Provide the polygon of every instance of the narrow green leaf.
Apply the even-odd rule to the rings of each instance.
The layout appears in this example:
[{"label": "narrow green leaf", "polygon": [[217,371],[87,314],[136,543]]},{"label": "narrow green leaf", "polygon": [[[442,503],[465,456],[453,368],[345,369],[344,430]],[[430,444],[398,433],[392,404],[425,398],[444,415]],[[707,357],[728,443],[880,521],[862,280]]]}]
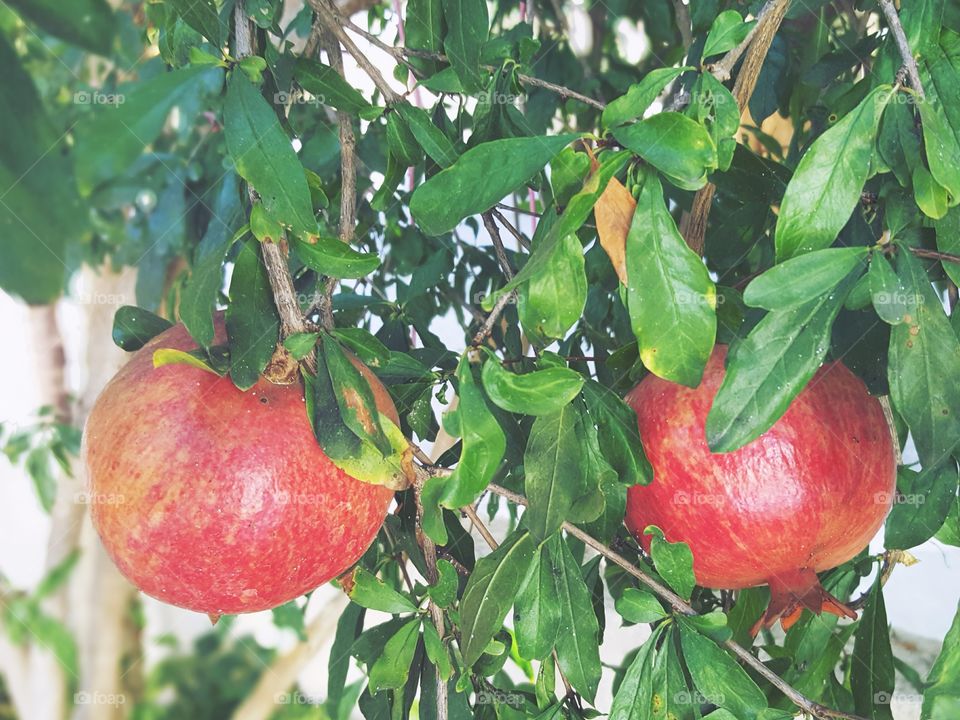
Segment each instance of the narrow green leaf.
[{"label": "narrow green leaf", "polygon": [[121,306],[114,315],[112,334],[113,342],[119,347],[128,352],[138,350],[160,333],[171,327],[172,323],[146,310],[133,306]]},{"label": "narrow green leaf", "polygon": [[653,712],[654,677],[653,666],[658,653],[657,649],[663,635],[668,629],[666,625],[660,625],[650,636],[639,649],[627,670],[614,696],[609,716],[610,720],[650,720],[654,717]]},{"label": "narrow green leaf", "polygon": [[420,618],[414,618],[399,628],[394,635],[387,640],[382,649],[382,653],[369,669],[369,683],[371,692],[375,693],[383,689],[398,689],[403,687],[407,682],[420,635]]},{"label": "narrow green leaf", "polygon": [[304,614],[303,609],[298,606],[296,599],[271,609],[273,624],[278,628],[286,628],[292,630],[297,636],[300,641],[305,642],[308,640],[304,619]]},{"label": "narrow green leaf", "polygon": [[231,363],[230,374],[236,386],[242,390],[248,389],[254,385],[269,362],[278,341],[280,324],[266,270],[261,260],[261,251],[258,243],[251,238],[242,243],[234,265],[230,288],[230,301],[226,313],[226,326],[229,339]]},{"label": "narrow green leaf", "polygon": [[556,642],[561,620],[561,612],[555,570],[555,559],[550,555],[548,545],[542,545],[535,559],[527,581],[518,594],[514,607],[513,623],[519,652],[522,657],[529,660],[542,660],[550,654]]},{"label": "narrow green leaf", "polygon": [[100,184],[124,174],[148,145],[154,142],[160,133],[172,108],[191,98],[217,92],[222,85],[223,71],[217,67],[202,66],[181,69],[159,74],[147,80],[121,87],[117,94],[117,103],[112,106],[98,106],[96,111],[79,121],[76,131],[76,172],[78,186],[83,194],[88,194]]},{"label": "narrow green leaf", "polygon": [[191,27],[206,38],[215,46],[219,48],[229,31],[221,21],[218,9],[215,0],[167,0],[179,16]]},{"label": "narrow green leaf", "polygon": [[559,666],[573,687],[592,703],[595,699],[601,674],[601,666],[598,647],[599,626],[592,602],[591,593],[584,581],[579,563],[575,560],[567,544],[560,535],[556,535],[549,544],[551,556],[559,559],[554,561],[557,572],[556,577],[560,600],[561,618],[556,645]]},{"label": "narrow green leaf", "polygon": [[901,283],[900,279],[885,257],[877,252],[871,260],[868,276],[871,301],[879,317],[885,322],[892,325],[903,323],[908,316],[913,318],[914,312],[913,303],[908,302],[908,293]]},{"label": "narrow green leaf", "polygon": [[228,82],[224,108],[224,130],[227,147],[238,173],[251,184],[260,196],[265,209],[274,219],[291,228],[298,234],[314,235],[317,231],[309,189],[302,166],[274,111],[256,88],[242,73],[233,72]]},{"label": "narrow green leaf", "polygon": [[647,485],[653,477],[652,468],[644,452],[639,434],[635,412],[617,394],[593,380],[588,380],[583,387],[584,398],[591,417],[598,429],[598,440],[604,457],[617,473],[620,483],[628,487],[638,484]]},{"label": "narrow green leaf", "polygon": [[556,136],[509,138],[483,143],[465,152],[453,165],[438,173],[417,188],[411,197],[410,210],[420,227],[429,235],[440,235],[453,229],[464,218],[487,210],[507,195],[516,190],[547,164],[553,156],[577,137],[571,133]]},{"label": "narrow green leaf", "polygon": [[583,377],[574,370],[563,367],[548,368],[520,375],[509,371],[503,367],[495,356],[490,356],[484,364],[482,372],[483,385],[488,396],[496,405],[509,412],[538,416],[556,412],[568,404],[579,394],[584,382]]},{"label": "narrow green leaf", "polygon": [[615,606],[616,610],[625,620],[635,623],[651,623],[664,618],[668,614],[654,595],[647,591],[628,587],[616,601]]},{"label": "narrow green leaf", "polygon": [[714,21],[707,36],[702,55],[705,58],[727,52],[737,46],[746,38],[756,21],[745,22],[739,12],[735,10],[728,10],[719,14]]},{"label": "narrow green leaf", "polygon": [[406,102],[401,102],[395,106],[399,114],[425,153],[443,168],[449,168],[457,159],[459,154],[451,141],[443,131],[434,124],[426,110],[413,106]]},{"label": "narrow green leaf", "polygon": [[357,566],[351,576],[352,584],[349,588],[347,594],[352,601],[366,608],[392,614],[417,612],[417,607],[410,599],[387,585],[361,566]]},{"label": "narrow green leaf", "polygon": [[335,462],[342,459],[356,456],[360,453],[361,445],[360,439],[347,425],[341,413],[338,401],[323,352],[318,351],[315,355],[318,373],[314,376],[302,369],[301,373],[305,383],[306,410],[315,436],[324,453]]},{"label": "narrow green leaf", "polygon": [[808,302],[828,292],[837,285],[856,268],[865,266],[870,250],[865,247],[833,248],[811,252],[778,264],[753,280],[744,291],[743,300],[747,305],[773,310],[787,310]]},{"label": "narrow green leaf", "polygon": [[[572,326],[581,318],[586,304],[588,289],[583,248],[575,233],[561,238],[553,248],[542,269],[520,288],[518,294],[518,313],[523,327],[535,342],[547,344],[553,339],[563,338]],[[534,244],[540,239],[535,236]]]},{"label": "narrow green leaf", "polygon": [[112,9],[106,0],[73,0],[66,2],[55,0],[10,0],[9,4],[19,12],[22,16],[50,34],[98,54],[108,57],[117,29],[116,18]]},{"label": "narrow green leaf", "polygon": [[940,298],[931,285],[923,265],[903,248],[897,255],[897,274],[905,293],[905,301],[912,309],[901,324],[893,326],[890,337],[887,373],[893,405],[910,428],[922,466],[932,468],[938,466],[960,443],[960,340],[953,331],[941,305]]},{"label": "narrow green leaf", "polygon": [[960,73],[941,48],[934,43],[927,51],[925,61],[921,63],[921,80],[924,86],[925,97],[916,103],[922,122],[925,155],[933,178],[951,194],[949,205],[953,206],[960,202],[960,86]]},{"label": "narrow green leaf", "polygon": [[178,364],[183,364],[212,373],[219,376],[220,374],[209,364],[195,352],[189,352],[177,349],[167,348],[159,348],[153,352],[152,361],[154,369],[167,365]]},{"label": "narrow green leaf", "polygon": [[939,468],[925,468],[919,472],[904,467],[898,468],[897,493],[896,501],[885,522],[884,543],[887,548],[900,549],[910,549],[933,537],[943,525],[957,496],[958,476],[956,467],[952,461]]},{"label": "narrow green leaf", "polygon": [[708,444],[713,452],[728,452],[739,448],[758,437],[775,423],[819,368],[829,348],[832,325],[859,271],[855,270],[832,291],[795,308],[768,313],[743,341],[733,346],[727,360],[726,374],[707,417],[706,432]]},{"label": "narrow green leaf", "polygon": [[303,89],[311,93],[322,103],[345,113],[356,115],[368,110],[373,106],[333,68],[310,58],[301,57],[297,60],[294,72],[294,76]]},{"label": "narrow green leaf", "polygon": [[687,66],[678,68],[671,67],[655,69],[646,74],[640,82],[630,86],[625,94],[611,101],[602,112],[601,120],[604,127],[611,128],[641,117],[658,96],[665,86],[680,76],[683,72],[695,69]]},{"label": "narrow green leaf", "polygon": [[[406,6],[404,18],[406,47],[413,49],[436,53],[443,52],[443,13],[442,0],[409,0]],[[435,71],[436,65],[434,61],[421,58],[410,58],[410,62],[427,75]]]},{"label": "narrow green leaf", "polygon": [[537,417],[532,426],[524,455],[524,487],[529,503],[525,518],[526,525],[536,539],[543,541],[557,531],[566,519],[575,502],[585,494],[588,489],[584,454],[577,432],[578,414],[572,404],[567,404],[555,412]]},{"label": "narrow green leaf", "polygon": [[784,260],[803,253],[827,247],[832,244],[859,203],[862,189],[868,177],[880,118],[893,93],[890,85],[882,85],[873,90],[859,105],[817,139],[803,155],[787,188],[780,209],[775,236],[777,260]]},{"label": "narrow green leaf", "polygon": [[761,690],[740,665],[736,662],[712,640],[700,634],[698,630],[681,619],[679,627],[684,660],[697,689],[713,703],[728,710],[740,720],[755,720],[767,706],[766,698]]},{"label": "narrow green leaf", "polygon": [[469,667],[478,660],[490,641],[501,628],[503,621],[531,567],[536,547],[530,533],[520,532],[514,534],[489,555],[478,560],[465,588],[460,605],[461,629],[461,648],[464,664]]},{"label": "narrow green leaf", "polygon": [[653,173],[644,180],[626,242],[626,261],[628,281],[627,302],[633,331],[638,341],[640,357],[646,367],[657,376],[689,386],[697,386],[716,338],[716,289],[703,262],[686,244],[666,206],[660,181]]},{"label": "narrow green leaf", "polygon": [[481,51],[489,33],[489,18],[485,0],[442,0],[443,12],[447,28],[444,37],[444,50],[465,91],[472,94],[481,89],[483,78],[480,67]]},{"label": "narrow green leaf", "polygon": [[357,368],[348,358],[342,347],[331,337],[327,336],[322,339],[322,350],[333,386],[336,390],[337,399],[344,422],[362,441],[369,441],[384,457],[392,454],[392,446],[382,426],[380,413],[376,405],[370,384]]},{"label": "narrow green leaf", "polygon": [[500,466],[506,449],[506,438],[496,419],[487,406],[481,390],[474,379],[469,362],[464,357],[461,361],[457,374],[459,382],[459,404],[457,412],[463,417],[469,418],[468,422],[461,423],[460,430],[463,448],[457,465],[453,473],[446,481],[442,502],[444,506],[456,509],[473,502],[487,486]]},{"label": "narrow green leaf", "polygon": [[363,277],[380,267],[380,258],[374,253],[362,253],[355,250],[347,244],[334,238],[319,235],[314,237],[315,242],[309,242],[296,238],[291,243],[294,253],[306,266],[327,277],[353,279]]},{"label": "narrow green leaf", "polygon": [[707,174],[718,167],[717,148],[706,129],[688,117],[677,112],[661,112],[632,125],[613,129],[613,135],[622,145],[640,156],[663,173],[670,182],[685,190],[697,190],[705,185]]},{"label": "narrow green leaf", "polygon": [[922,703],[921,716],[922,720],[951,720],[960,714],[960,605],[950,629],[944,639],[941,651],[928,675]]},{"label": "narrow green leaf", "polygon": [[876,720],[893,720],[890,704],[895,684],[895,671],[882,589],[879,572],[856,630],[851,666],[850,682],[857,714]]}]

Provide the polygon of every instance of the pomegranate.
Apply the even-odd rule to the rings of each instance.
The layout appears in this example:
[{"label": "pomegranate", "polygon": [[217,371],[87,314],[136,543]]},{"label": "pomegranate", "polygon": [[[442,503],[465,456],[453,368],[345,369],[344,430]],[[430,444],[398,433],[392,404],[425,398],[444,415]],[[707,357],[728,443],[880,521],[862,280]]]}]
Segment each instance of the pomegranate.
[{"label": "pomegranate", "polygon": [[637,413],[640,437],[655,474],[652,484],[628,489],[626,525],[649,552],[651,537],[642,534],[647,525],[659,526],[668,540],[686,542],[693,552],[695,577],[701,586],[719,589],[737,589],[769,584],[771,603],[754,630],[780,620],[785,630],[798,619],[803,608],[856,618],[855,613],[822,589],[816,573],[838,566],[855,556],[877,532],[890,508],[895,487],[895,459],[891,436],[880,403],[869,395],[863,383],[839,362],[823,366],[769,431],[737,451],[712,454],[705,439],[705,420],[725,373],[726,346],[717,346],[708,362],[701,383],[695,390],[648,375],[625,398]]},{"label": "pomegranate", "polygon": [[[196,346],[182,324],[161,333],[133,356],[104,389],[88,417],[84,437],[92,520],[108,553],[125,577],[147,594],[168,603],[212,615],[258,611],[280,605],[336,577],[359,559],[377,535],[394,493],[389,488],[359,481],[337,468],[317,444],[306,415],[302,385],[274,385],[262,379],[247,393],[236,389],[231,380],[183,363],[153,367],[153,352],[160,348],[191,350]],[[378,409],[399,424],[397,413],[384,386],[365,366],[353,360],[371,385]],[[218,342],[226,335],[218,319]]]}]

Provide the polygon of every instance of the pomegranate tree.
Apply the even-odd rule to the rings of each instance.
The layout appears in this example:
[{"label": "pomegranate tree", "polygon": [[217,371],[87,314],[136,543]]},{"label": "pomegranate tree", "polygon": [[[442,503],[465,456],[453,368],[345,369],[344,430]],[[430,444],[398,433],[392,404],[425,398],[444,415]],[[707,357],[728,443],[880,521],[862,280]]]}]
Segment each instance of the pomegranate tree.
[{"label": "pomegranate tree", "polygon": [[763,435],[732,453],[712,453],[708,447],[704,430],[706,418],[725,373],[726,346],[718,346],[707,363],[702,382],[695,390],[648,375],[625,398],[637,413],[640,436],[655,473],[652,484],[629,488],[626,524],[648,551],[652,537],[643,533],[648,525],[658,525],[668,540],[688,543],[694,556],[694,575],[701,586],[720,589],[738,589],[767,584],[771,593],[770,606],[760,622],[769,627],[779,618],[785,629],[797,620],[803,608],[855,617],[853,612],[821,588],[816,573],[841,565],[862,550],[880,527],[890,507],[895,486],[895,459],[890,432],[880,403],[868,393],[863,383],[838,361],[822,367],[781,418]]},{"label": "pomegranate tree", "polygon": [[[248,392],[240,392],[229,379],[186,364],[153,366],[153,351],[162,348],[190,350],[196,347],[182,324],[164,331],[136,353],[104,389],[90,414],[84,436],[93,522],[109,554],[125,577],[147,594],[177,606],[214,615],[257,611],[280,605],[338,576],[362,556],[380,529],[394,492],[383,486],[361,482],[337,468],[318,445],[306,416],[302,384],[276,385],[262,379]],[[354,361],[371,386],[378,409],[395,422],[400,422],[386,389],[367,368]]]}]

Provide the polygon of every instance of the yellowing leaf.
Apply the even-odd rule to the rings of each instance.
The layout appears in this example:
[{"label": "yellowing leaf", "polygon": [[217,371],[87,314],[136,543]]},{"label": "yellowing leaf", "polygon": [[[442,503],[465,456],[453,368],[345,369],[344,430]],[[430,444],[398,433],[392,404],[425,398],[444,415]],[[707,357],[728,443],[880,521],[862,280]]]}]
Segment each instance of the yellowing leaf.
[{"label": "yellowing leaf", "polygon": [[626,260],[625,249],[627,237],[636,207],[636,202],[625,186],[616,178],[612,178],[598,200],[594,208],[598,237],[602,247],[609,257],[622,284],[627,285]]}]

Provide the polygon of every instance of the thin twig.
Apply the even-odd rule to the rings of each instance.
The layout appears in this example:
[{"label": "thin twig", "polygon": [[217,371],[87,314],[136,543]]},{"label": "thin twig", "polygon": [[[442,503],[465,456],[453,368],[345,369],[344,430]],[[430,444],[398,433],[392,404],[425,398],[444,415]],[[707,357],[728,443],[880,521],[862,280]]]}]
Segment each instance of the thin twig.
[{"label": "thin twig", "polygon": [[735,47],[729,51],[716,63],[708,66],[707,68],[719,82],[725,82],[730,79],[733,69],[743,54],[751,44],[762,20],[773,8],[778,0],[768,0],[757,14],[757,21],[744,39]]},{"label": "thin twig", "polygon": [[309,0],[310,5],[318,15],[322,18],[327,29],[331,31],[364,72],[374,83],[388,104],[398,103],[402,98],[389,84],[377,68],[359,49],[351,37],[345,32],[344,27],[351,25],[350,21],[342,16],[333,4],[327,0]]},{"label": "thin twig", "polygon": [[515,290],[500,296],[494,305],[491,311],[472,340],[472,347],[479,347],[491,333],[494,326],[506,306],[516,301],[516,295]]},{"label": "thin twig", "polygon": [[905,67],[911,86],[920,98],[924,98],[924,93],[917,64],[910,47],[896,9],[892,0],[878,0],[892,33]]},{"label": "thin twig", "polygon": [[[343,26],[361,36],[383,51],[391,55],[400,62],[407,64],[405,58],[412,57],[435,60],[441,62],[450,62],[445,54],[389,45],[373,34],[347,20]],[[606,107],[606,103],[580,93],[564,86],[521,73],[517,73],[516,77],[522,84],[542,88],[559,95],[566,99],[574,99],[587,105],[601,110]],[[496,71],[495,66],[483,65],[483,69],[490,71]],[[312,4],[321,0],[311,0]]]},{"label": "thin twig", "polygon": [[508,231],[517,241],[520,246],[526,250],[530,250],[530,242],[504,215],[497,210],[492,210],[493,215]]},{"label": "thin twig", "polygon": [[[298,365],[281,341],[293,334],[307,331],[308,325],[301,311],[287,261],[287,246],[284,240],[260,242],[264,264],[281,324],[280,338],[270,362],[264,372],[264,376],[272,382],[279,384],[290,384],[297,379]],[[239,60],[254,53],[254,39],[246,12],[244,0],[237,0],[234,9],[235,43],[235,54]],[[251,203],[257,200],[254,188],[247,185]]]},{"label": "thin twig", "polygon": [[493,244],[495,253],[502,270],[508,282],[513,279],[514,273],[506,253],[499,229],[494,219],[494,211],[482,212],[482,220]]},{"label": "thin twig", "polygon": [[[838,718],[844,720],[865,720],[864,718],[829,708],[811,700],[784,681],[748,650],[731,640],[727,640],[722,644],[740,659],[768,681],[803,711],[818,718]],[[562,529],[580,540],[599,554],[620,567],[668,602],[672,609],[682,615],[693,616],[698,613],[679,596],[649,576],[622,556],[574,525],[564,522]],[[487,489],[517,504],[527,506],[526,498],[505,488],[491,483]]]},{"label": "thin twig", "polygon": [[953,254],[913,247],[908,248],[912,254],[918,257],[930,259],[934,259],[946,262],[956,263],[960,263],[960,255]]},{"label": "thin twig", "polygon": [[542,217],[542,213],[516,206],[512,206],[504,203],[497,203],[496,208],[509,211],[511,212],[523,214],[539,218]]}]

